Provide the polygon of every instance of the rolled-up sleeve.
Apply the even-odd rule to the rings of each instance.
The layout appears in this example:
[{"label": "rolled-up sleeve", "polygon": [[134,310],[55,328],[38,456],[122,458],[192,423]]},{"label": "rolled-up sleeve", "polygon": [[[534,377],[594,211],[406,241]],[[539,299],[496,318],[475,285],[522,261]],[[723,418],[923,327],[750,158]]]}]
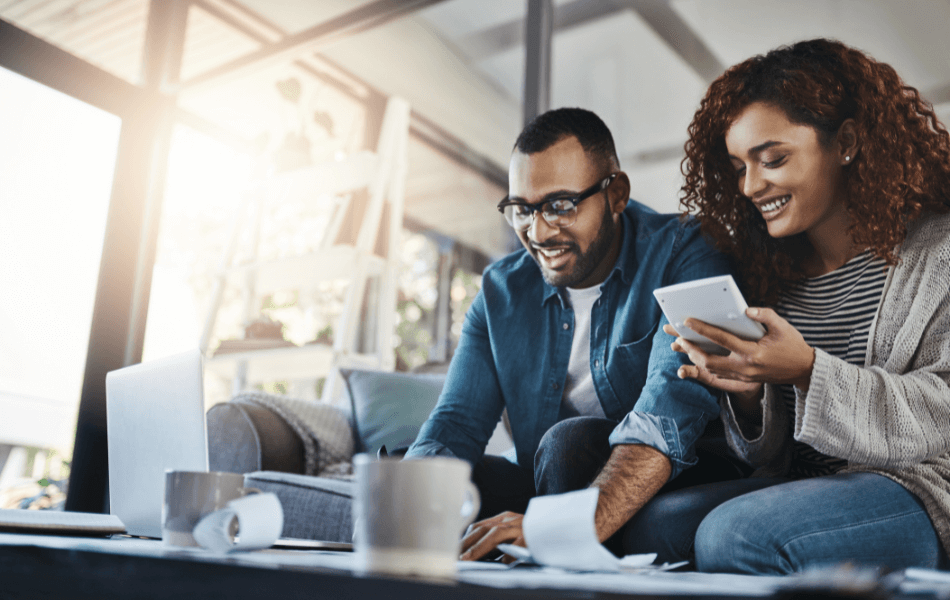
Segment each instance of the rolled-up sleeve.
[{"label": "rolled-up sleeve", "polygon": [[443,456],[457,458],[457,456],[445,445],[435,440],[426,439],[415,442],[405,456],[406,459],[439,456]]},{"label": "rolled-up sleeve", "polygon": [[634,411],[627,415],[609,436],[609,442],[611,446],[626,444],[638,444],[650,446],[667,456],[672,454],[671,449],[679,444],[675,440],[675,423],[671,418]]}]

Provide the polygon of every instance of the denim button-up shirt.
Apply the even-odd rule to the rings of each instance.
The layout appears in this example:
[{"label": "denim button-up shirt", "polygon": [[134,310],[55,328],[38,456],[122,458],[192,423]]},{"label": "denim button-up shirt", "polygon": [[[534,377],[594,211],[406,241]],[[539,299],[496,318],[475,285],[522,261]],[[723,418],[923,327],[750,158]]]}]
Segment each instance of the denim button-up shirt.
[{"label": "denim button-up shirt", "polygon": [[[590,365],[594,385],[605,415],[618,423],[609,438],[610,444],[645,444],[669,457],[673,477],[696,461],[692,447],[710,419],[718,415],[717,397],[708,388],[692,380],[680,380],[675,373],[680,365],[689,363],[687,357],[670,349],[673,338],[661,330],[666,320],[652,294],[655,288],[731,272],[726,260],[705,242],[695,221],[682,222],[677,215],[661,215],[632,199],[622,214],[623,240],[617,263],[601,287],[601,295],[591,310]],[[481,457],[503,409],[507,407],[518,464],[530,466],[543,434],[558,421],[576,320],[564,290],[545,283],[534,259],[523,248],[490,265],[483,274],[482,286],[466,316],[459,343],[438,403],[406,456],[450,455],[476,464]]]}]

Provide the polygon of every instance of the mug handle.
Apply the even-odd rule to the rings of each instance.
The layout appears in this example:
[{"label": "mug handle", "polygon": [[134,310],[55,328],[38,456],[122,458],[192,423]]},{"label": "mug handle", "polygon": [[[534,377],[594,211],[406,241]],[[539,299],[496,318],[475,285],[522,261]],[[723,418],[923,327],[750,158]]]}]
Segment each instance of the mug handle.
[{"label": "mug handle", "polygon": [[476,486],[471,481],[467,481],[466,495],[468,496],[463,503],[461,509],[462,524],[460,529],[464,532],[467,527],[477,518],[480,508],[480,495]]}]

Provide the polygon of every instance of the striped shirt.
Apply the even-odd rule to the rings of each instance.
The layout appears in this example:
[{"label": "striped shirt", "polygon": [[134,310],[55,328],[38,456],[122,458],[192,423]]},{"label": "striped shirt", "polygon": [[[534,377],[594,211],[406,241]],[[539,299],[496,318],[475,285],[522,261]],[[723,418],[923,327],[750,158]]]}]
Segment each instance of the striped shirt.
[{"label": "striped shirt", "polygon": [[[803,280],[783,293],[775,310],[802,334],[806,343],[848,363],[864,366],[870,326],[881,299],[887,273],[885,261],[865,251],[834,271],[820,276]],[[805,443],[794,441],[790,476],[797,479],[834,473],[846,466],[847,461],[822,454]],[[792,385],[780,385],[788,415],[794,415],[796,405],[794,389]],[[794,429],[794,419],[789,419],[789,427]]]}]

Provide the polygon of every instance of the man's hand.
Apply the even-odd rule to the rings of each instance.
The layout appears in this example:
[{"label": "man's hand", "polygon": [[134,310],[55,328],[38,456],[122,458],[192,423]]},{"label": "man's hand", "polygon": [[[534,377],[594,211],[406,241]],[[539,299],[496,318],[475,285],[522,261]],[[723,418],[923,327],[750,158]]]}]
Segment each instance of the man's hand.
[{"label": "man's hand", "polygon": [[[477,560],[483,557],[493,550],[501,543],[510,543],[526,548],[526,543],[523,537],[522,528],[523,515],[511,512],[505,512],[490,518],[474,523],[468,528],[466,536],[462,539],[462,549],[461,560]],[[514,562],[515,558],[505,555],[502,560],[506,563]]]}]

